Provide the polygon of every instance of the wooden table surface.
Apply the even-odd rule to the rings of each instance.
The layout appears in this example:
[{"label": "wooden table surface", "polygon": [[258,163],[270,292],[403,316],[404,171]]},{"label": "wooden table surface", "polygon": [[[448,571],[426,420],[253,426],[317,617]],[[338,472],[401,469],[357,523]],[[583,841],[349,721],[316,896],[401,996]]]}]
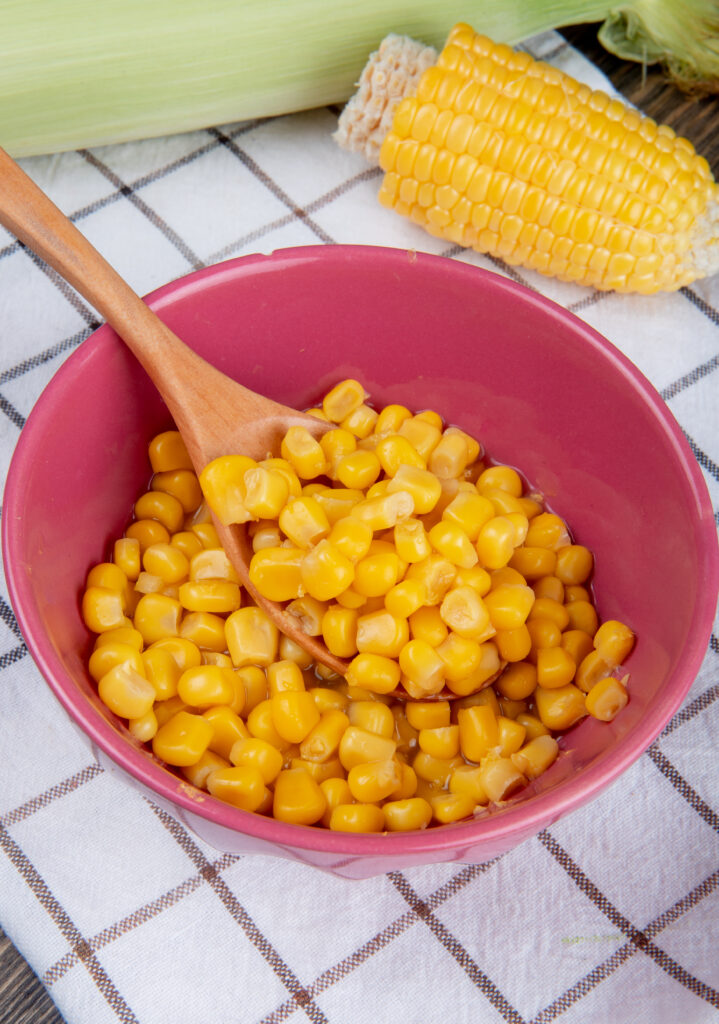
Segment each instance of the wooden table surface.
[{"label": "wooden table surface", "polygon": [[[659,122],[667,123],[679,134],[687,137],[709,162],[715,177],[719,180],[719,97],[698,99],[686,96],[668,83],[660,71],[655,68],[642,69],[639,65],[618,60],[598,45],[596,38],[597,25],[571,27],[563,33],[570,43],[590,58],[607,76],[618,90],[641,110]],[[0,928],[0,1024],[62,1024],[62,1019],[44,988]]]}]

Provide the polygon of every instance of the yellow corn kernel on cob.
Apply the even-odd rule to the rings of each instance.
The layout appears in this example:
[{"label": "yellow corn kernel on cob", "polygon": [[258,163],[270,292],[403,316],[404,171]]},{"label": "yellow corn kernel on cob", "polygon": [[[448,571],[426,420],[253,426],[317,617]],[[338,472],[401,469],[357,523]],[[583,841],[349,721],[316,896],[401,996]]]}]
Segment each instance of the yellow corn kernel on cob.
[{"label": "yellow corn kernel on cob", "polygon": [[387,37],[365,69],[358,92],[343,111],[336,136],[338,143],[379,163],[385,173],[379,194],[380,201],[425,227],[431,234],[544,274],[605,290],[645,293],[676,289],[719,270],[719,190],[707,163],[687,140],[599,91],[593,91],[560,71],[458,24],[451,32],[443,50],[433,62],[426,48],[402,36]]}]

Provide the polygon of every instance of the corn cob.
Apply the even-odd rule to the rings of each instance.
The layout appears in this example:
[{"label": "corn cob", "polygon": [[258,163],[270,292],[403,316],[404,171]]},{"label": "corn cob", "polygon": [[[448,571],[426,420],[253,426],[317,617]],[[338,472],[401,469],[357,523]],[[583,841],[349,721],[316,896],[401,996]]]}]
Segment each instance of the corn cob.
[{"label": "corn cob", "polygon": [[435,61],[427,49],[404,37],[390,36],[370,58],[357,93],[342,112],[336,138],[343,147],[362,153],[386,172],[379,193],[380,203],[410,217],[435,236],[544,274],[605,290],[645,293],[676,289],[719,270],[719,189],[706,162],[686,140],[600,91],[593,91],[560,71],[458,24]]}]

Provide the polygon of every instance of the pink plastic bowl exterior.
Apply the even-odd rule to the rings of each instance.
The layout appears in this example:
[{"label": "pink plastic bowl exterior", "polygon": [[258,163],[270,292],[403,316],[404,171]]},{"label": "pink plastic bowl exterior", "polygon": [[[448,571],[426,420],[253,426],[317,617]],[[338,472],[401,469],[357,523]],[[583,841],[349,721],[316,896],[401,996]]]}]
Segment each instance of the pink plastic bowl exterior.
[{"label": "pink plastic bowl exterior", "polygon": [[677,424],[652,387],[614,347],[568,312],[507,279],[442,258],[385,248],[330,246],[298,248],[233,260],[191,275],[154,293],[148,301],[175,331],[209,360],[250,387],[295,407],[311,407],[335,381],[350,375],[362,380],[377,406],[396,401],[415,409],[432,408],[481,439],[493,458],[517,466],[596,555],[595,587],[601,616],[627,621],[639,637],[629,661],[631,702],[611,725],[586,720],[563,739],[563,756],[521,799],[475,821],[410,834],[350,835],[290,825],[241,811],[194,790],[141,749],[97,699],[84,665],[92,643],[79,615],[79,599],[88,567],[108,556],[113,539],[121,535],[135,497],[147,486],[146,444],[153,434],[169,425],[167,413],[143,372],[109,328],[102,327],[67,360],[40,398],[20,437],[7,482],[2,520],[5,567],[13,605],[33,657],[59,700],[100,751],[103,760],[221,850],[279,854],[353,878],[438,861],[482,862],[502,853],[594,796],[633,762],[657,736],[690,688],[706,649],[715,610],[719,574],[715,525],[703,478]]}]

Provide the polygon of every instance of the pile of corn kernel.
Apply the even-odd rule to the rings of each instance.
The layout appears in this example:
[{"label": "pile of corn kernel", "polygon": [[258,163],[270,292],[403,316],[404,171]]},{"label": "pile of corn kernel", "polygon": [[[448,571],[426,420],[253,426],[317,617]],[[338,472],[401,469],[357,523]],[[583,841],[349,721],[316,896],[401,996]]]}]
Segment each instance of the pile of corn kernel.
[{"label": "pile of corn kernel", "polygon": [[[131,734],[192,784],[240,808],[293,823],[353,832],[404,831],[462,820],[510,798],[549,767],[560,753],[556,737],[587,715],[609,722],[627,704],[626,680],[614,677],[635,643],[631,629],[614,619],[600,625],[589,587],[594,558],[586,547],[573,543],[566,523],[543,507],[512,467],[486,464],[479,442],[430,411],[414,415],[400,404],[373,410],[359,381],[345,380],[334,387],[311,414],[329,423],[319,442],[304,427],[289,428],[278,456],[258,462],[239,454],[210,462],[198,481],[180,436],[174,429],[156,436],[148,447],[153,481],[134,506],[134,517],[109,560],[90,569],[81,605],[85,624],[98,635],[88,666],[104,704],[127,723]],[[283,603],[308,634],[321,638],[334,655],[351,660],[344,679],[318,663],[277,627],[246,593],[220,544],[208,507],[223,524],[246,523],[252,540],[251,582],[264,597]]]}]

